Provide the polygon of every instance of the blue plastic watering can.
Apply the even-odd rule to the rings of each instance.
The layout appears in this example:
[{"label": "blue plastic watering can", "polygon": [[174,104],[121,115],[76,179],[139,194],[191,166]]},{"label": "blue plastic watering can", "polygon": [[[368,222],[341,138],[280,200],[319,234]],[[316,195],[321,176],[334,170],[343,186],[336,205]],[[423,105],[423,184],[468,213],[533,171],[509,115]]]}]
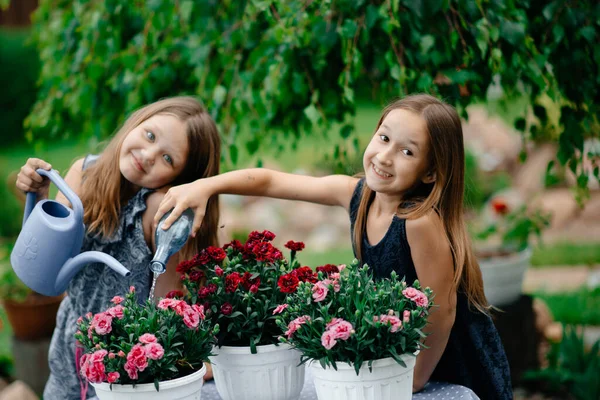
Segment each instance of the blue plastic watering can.
[{"label": "blue plastic watering can", "polygon": [[87,264],[95,262],[104,263],[122,276],[128,276],[131,272],[110,255],[101,252],[91,251],[80,253],[85,230],[83,222],[83,207],[80,199],[61,177],[56,170],[47,171],[42,169],[37,169],[37,173],[48,177],[66,197],[72,205],[73,210],[56,201],[47,199],[36,203],[36,193],[31,192],[27,193],[22,230],[19,235],[11,254],[11,264],[16,274],[28,287],[37,292],[49,296],[55,296],[64,292],[72,278]]}]

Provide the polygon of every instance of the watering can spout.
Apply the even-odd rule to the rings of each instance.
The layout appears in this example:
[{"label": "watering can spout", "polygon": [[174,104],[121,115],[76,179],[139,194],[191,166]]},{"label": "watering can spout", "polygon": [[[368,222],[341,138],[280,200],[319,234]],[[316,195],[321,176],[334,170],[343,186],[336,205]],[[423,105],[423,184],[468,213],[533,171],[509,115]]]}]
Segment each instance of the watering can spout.
[{"label": "watering can spout", "polygon": [[113,257],[108,254],[96,251],[87,251],[76,256],[68,260],[61,269],[56,279],[55,288],[55,293],[61,293],[65,291],[72,278],[85,266],[91,263],[103,263],[125,278],[132,273]]}]

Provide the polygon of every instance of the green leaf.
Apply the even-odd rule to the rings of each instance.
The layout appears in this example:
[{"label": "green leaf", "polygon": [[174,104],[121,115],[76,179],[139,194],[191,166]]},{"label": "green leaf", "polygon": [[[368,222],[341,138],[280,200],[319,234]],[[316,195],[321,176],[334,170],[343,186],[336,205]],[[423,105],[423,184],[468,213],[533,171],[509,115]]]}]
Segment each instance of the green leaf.
[{"label": "green leaf", "polygon": [[534,113],[543,125],[547,122],[547,112],[545,107],[539,105],[535,105],[533,109]]},{"label": "green leaf", "polygon": [[596,31],[594,27],[590,26],[585,26],[579,30],[579,34],[581,34],[591,45],[595,44]]},{"label": "green leaf", "polygon": [[218,106],[222,105],[226,97],[227,93],[227,91],[225,87],[221,85],[219,85],[214,89],[213,94],[213,100],[216,106]]},{"label": "green leaf", "polygon": [[355,21],[350,19],[346,19],[340,28],[338,28],[338,31],[343,38],[348,39],[352,39],[355,35],[358,27]]},{"label": "green leaf", "polygon": [[237,165],[238,159],[238,149],[236,145],[235,144],[231,144],[229,147],[230,154],[230,158],[232,162],[233,165]]},{"label": "green leaf", "polygon": [[241,315],[243,315],[243,313],[239,311],[236,311],[234,312],[228,316],[227,317],[231,319],[235,318]]},{"label": "green leaf", "polygon": [[192,0],[185,0],[181,2],[180,9],[183,21],[188,22],[190,19],[191,13],[192,15],[193,5],[194,5]]},{"label": "green leaf", "polygon": [[431,48],[435,43],[435,39],[434,36],[430,35],[424,35],[421,37],[420,44],[420,51],[423,53],[428,53]]},{"label": "green leaf", "polygon": [[501,36],[514,46],[522,45],[525,35],[525,28],[521,23],[514,22],[507,20],[501,20],[500,32]]},{"label": "green leaf", "polygon": [[526,122],[524,118],[519,118],[515,121],[514,125],[515,129],[522,132],[524,131],[526,126]]},{"label": "green leaf", "polygon": [[254,138],[246,143],[246,148],[249,154],[251,155],[255,154],[260,146],[260,141],[257,137]]},{"label": "green leaf", "polygon": [[320,121],[320,116],[318,111],[314,104],[311,104],[303,110],[306,117],[310,120],[313,125],[318,125],[319,119]]},{"label": "green leaf", "polygon": [[351,124],[347,124],[343,126],[340,131],[340,136],[344,139],[346,139],[351,136],[351,135],[354,130],[354,126]]},{"label": "green leaf", "polygon": [[367,6],[365,22],[367,29],[369,30],[372,28],[379,18],[379,10],[376,5],[371,4]]}]

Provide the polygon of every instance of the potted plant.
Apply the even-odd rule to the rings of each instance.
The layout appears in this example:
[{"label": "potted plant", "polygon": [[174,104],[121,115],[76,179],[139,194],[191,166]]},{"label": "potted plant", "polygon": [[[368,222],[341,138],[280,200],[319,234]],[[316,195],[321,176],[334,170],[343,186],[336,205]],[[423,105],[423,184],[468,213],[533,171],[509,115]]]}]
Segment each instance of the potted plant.
[{"label": "potted plant", "polygon": [[302,353],[302,364],[310,360],[318,399],[339,400],[350,398],[380,400],[412,398],[413,371],[417,354],[422,345],[423,333],[432,303],[432,291],[428,288],[422,290],[418,281],[411,287],[393,273],[389,279],[374,282],[367,266],[360,267],[356,259],[347,268],[343,266],[320,270],[313,281],[308,280],[299,284],[296,292],[290,294],[277,309],[279,327],[286,332],[281,338],[282,342],[290,345]]},{"label": "potted plant", "polygon": [[0,277],[0,296],[15,338],[24,341],[34,341],[42,339],[49,339],[54,331],[56,315],[63,295],[50,297],[42,295],[33,291],[23,284],[14,272],[12,268],[7,263],[2,269]]},{"label": "potted plant", "polygon": [[536,208],[529,207],[525,204],[512,204],[501,196],[496,196],[490,200],[482,214],[482,220],[474,224],[476,244],[476,253],[482,273],[485,293],[488,301],[491,305],[499,306],[510,304],[519,298],[522,292],[522,286],[524,275],[529,266],[532,252],[530,241],[532,236],[537,237],[538,242],[541,242],[541,232],[550,224],[550,214]]},{"label": "potted plant", "polygon": [[278,337],[280,333],[273,313],[277,306],[283,303],[286,295],[294,291],[306,271],[312,273],[309,267],[300,267],[294,255],[304,247],[303,243],[290,241],[286,245],[292,252],[292,260],[288,263],[280,250],[271,244],[276,235],[268,231],[250,233],[245,243],[235,240],[221,248],[207,247],[190,260],[179,263],[178,268],[187,292],[186,299],[192,304],[203,304],[207,320],[220,329],[217,335],[217,347],[212,351],[216,354],[210,358],[217,390],[223,399],[298,399],[304,383],[304,366],[300,366],[300,353],[283,344],[279,344]]},{"label": "potted plant", "polygon": [[189,305],[183,300],[172,298],[161,299],[156,306],[148,300],[145,304],[138,304],[135,298],[135,290],[132,286],[125,298],[118,296],[113,298],[114,306],[95,315],[89,313],[77,320],[78,330],[75,336],[82,353],[79,363],[80,375],[94,386],[97,395],[100,400],[137,399],[151,400],[160,399],[200,399],[203,377],[206,371],[203,361],[207,359],[214,344],[213,330],[205,320],[203,306]]}]

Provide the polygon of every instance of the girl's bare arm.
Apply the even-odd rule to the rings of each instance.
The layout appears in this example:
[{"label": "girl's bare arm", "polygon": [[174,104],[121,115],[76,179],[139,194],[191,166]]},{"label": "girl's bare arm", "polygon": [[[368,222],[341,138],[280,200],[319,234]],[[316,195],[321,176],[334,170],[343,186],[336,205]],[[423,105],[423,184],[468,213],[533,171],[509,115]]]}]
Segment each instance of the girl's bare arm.
[{"label": "girl's bare arm", "polygon": [[430,378],[446,347],[455,318],[456,310],[456,290],[452,287],[454,268],[450,246],[440,219],[436,213],[432,212],[430,214],[414,220],[407,220],[406,229],[412,257],[421,287],[429,287],[433,290],[435,307],[428,318],[429,325],[423,330],[430,335],[425,339],[425,345],[429,347],[421,351],[417,358],[414,372],[413,385],[413,392],[421,390]]},{"label": "girl's bare arm", "polygon": [[285,173],[266,169],[257,168],[234,171],[171,188],[165,196],[159,207],[155,219],[156,223],[168,210],[174,209],[163,225],[166,230],[186,208],[192,208],[195,214],[192,235],[200,228],[208,200],[211,196],[221,194],[232,194],[258,196],[311,202],[326,205],[337,205],[348,209],[351,197],[358,179],[344,175],[333,175],[322,177],[315,177]]}]

